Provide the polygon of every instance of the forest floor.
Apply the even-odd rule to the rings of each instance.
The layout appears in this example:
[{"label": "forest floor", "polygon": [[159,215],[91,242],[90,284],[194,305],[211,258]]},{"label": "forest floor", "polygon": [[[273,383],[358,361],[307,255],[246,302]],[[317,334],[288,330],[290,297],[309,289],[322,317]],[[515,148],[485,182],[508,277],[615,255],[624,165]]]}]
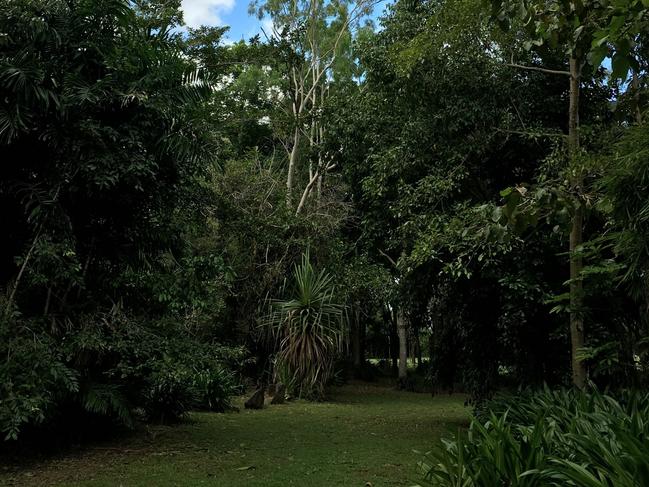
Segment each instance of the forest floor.
[{"label": "forest floor", "polygon": [[284,405],[269,406],[261,411],[242,410],[238,413],[193,413],[188,421],[179,425],[150,427],[130,436],[38,462],[27,462],[20,466],[5,466],[0,472],[0,485],[17,486],[85,486],[101,487],[161,486],[275,487],[298,486],[319,487],[330,486],[363,487],[367,485],[410,487],[420,481],[417,465],[424,453],[445,433],[454,432],[467,423],[469,409],[463,406],[464,397],[400,392],[384,386],[369,384],[353,384],[334,389],[328,402],[292,401]]}]

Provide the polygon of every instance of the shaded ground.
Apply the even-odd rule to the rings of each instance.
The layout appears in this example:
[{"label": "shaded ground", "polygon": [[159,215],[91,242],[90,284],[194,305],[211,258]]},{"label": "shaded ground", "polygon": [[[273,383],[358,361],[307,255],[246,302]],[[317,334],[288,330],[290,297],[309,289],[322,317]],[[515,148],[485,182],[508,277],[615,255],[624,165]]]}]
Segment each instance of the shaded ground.
[{"label": "shaded ground", "polygon": [[423,453],[443,434],[466,423],[468,411],[463,405],[464,397],[443,395],[432,398],[429,394],[406,393],[372,385],[349,385],[337,389],[329,402],[315,403],[300,401],[269,407],[263,410],[224,414],[196,413],[191,415],[191,422],[174,426],[156,426],[117,443],[92,447],[78,454],[71,454],[36,465],[5,467],[0,473],[0,485],[41,486],[198,486],[239,487],[331,486],[362,487],[369,481],[373,487],[390,486],[411,486],[419,481],[416,465]]}]

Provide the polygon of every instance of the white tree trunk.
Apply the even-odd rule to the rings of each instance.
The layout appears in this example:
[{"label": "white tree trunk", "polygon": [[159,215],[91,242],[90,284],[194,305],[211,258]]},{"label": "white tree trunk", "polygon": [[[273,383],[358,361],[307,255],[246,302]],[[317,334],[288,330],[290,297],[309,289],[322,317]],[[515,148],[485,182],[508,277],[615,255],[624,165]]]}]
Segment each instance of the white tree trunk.
[{"label": "white tree trunk", "polygon": [[292,207],[292,195],[293,191],[294,183],[295,172],[298,161],[299,156],[300,134],[299,126],[296,125],[293,138],[293,145],[289,157],[289,162],[287,178],[287,191],[286,196],[287,206]]}]

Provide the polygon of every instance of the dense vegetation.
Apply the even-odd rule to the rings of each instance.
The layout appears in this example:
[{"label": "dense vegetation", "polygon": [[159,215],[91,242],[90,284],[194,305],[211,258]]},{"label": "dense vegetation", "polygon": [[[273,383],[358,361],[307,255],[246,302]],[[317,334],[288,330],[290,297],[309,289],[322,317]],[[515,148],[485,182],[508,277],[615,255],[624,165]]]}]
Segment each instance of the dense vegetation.
[{"label": "dense vegetation", "polygon": [[[547,485],[640,485],[647,482],[647,461],[640,453],[649,418],[638,392],[649,380],[649,134],[646,123],[649,10],[646,0],[398,0],[387,7],[376,29],[371,0],[255,1],[250,12],[272,21],[272,32],[233,44],[222,41],[226,27],[184,28],[179,0],[10,0],[0,8],[0,204],[5,241],[0,256],[0,427],[7,446],[51,432],[79,435],[109,426],[181,419],[190,410],[228,411],[231,397],[249,385],[283,382],[292,396],[323,399],[330,384],[392,374],[400,388],[467,392],[480,411],[467,434],[437,450],[427,468],[429,481],[442,485]],[[495,391],[545,385],[551,388],[574,386],[578,392],[542,393],[489,403]],[[489,469],[475,459],[494,457]]]},{"label": "dense vegetation", "polygon": [[640,486],[649,483],[649,460],[646,456],[648,405],[646,394],[631,393],[623,395],[620,402],[611,397],[597,393],[588,394],[572,391],[546,392],[520,395],[514,400],[507,398],[496,399],[485,406],[489,416],[473,420],[466,435],[453,440],[447,440],[429,455],[423,466],[427,481],[432,485],[450,486],[497,485],[536,486],[565,485],[601,487],[610,486]]}]

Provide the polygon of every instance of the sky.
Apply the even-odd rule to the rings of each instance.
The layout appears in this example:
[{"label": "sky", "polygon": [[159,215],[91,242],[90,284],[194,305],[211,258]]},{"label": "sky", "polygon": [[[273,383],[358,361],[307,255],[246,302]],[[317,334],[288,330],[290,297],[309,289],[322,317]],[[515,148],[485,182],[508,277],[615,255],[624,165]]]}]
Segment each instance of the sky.
[{"label": "sky", "polygon": [[218,26],[229,25],[230,29],[227,36],[231,41],[237,41],[241,39],[247,39],[255,35],[260,32],[261,22],[254,17],[248,15],[248,0],[182,0],[182,7],[184,14],[185,23],[190,27],[197,27],[201,25]]},{"label": "sky", "polygon": [[[226,37],[233,43],[242,39],[246,40],[261,32],[262,25],[268,33],[270,24],[268,20],[260,20],[253,16],[248,15],[248,7],[251,0],[181,0],[185,23],[190,27],[197,27],[201,25],[218,26],[228,25],[230,29]],[[377,16],[381,13],[386,2],[382,2],[375,12]]]}]

